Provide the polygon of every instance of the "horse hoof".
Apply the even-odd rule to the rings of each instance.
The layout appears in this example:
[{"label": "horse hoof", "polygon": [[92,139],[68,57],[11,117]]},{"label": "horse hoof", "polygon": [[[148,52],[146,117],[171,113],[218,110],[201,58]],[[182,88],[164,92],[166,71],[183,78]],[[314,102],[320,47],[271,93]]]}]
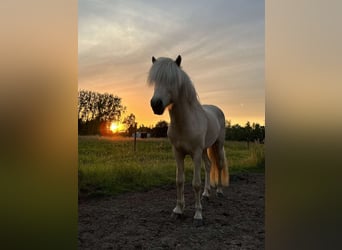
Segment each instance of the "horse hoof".
[{"label": "horse hoof", "polygon": [[177,220],[183,219],[184,217],[184,215],[183,214],[175,213],[173,212],[171,215],[171,217]]},{"label": "horse hoof", "polygon": [[209,197],[207,196],[202,196],[202,201],[205,202],[209,202]]},{"label": "horse hoof", "polygon": [[216,195],[217,197],[222,198],[224,197],[223,193],[219,192],[217,192]]},{"label": "horse hoof", "polygon": [[194,219],[194,225],[195,227],[199,227],[204,225],[203,220],[204,219]]}]

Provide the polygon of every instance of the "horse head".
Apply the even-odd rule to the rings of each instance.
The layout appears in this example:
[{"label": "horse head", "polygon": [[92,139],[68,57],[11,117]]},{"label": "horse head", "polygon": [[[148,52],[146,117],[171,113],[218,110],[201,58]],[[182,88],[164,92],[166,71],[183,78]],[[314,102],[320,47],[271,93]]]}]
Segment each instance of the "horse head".
[{"label": "horse head", "polygon": [[181,74],[180,68],[181,60],[180,54],[175,60],[168,58],[163,58],[163,57],[156,59],[153,55],[152,60],[153,64],[150,71],[148,81],[154,85],[154,94],[150,102],[154,114],[161,115],[163,114],[166,107],[171,104],[177,99],[181,80],[180,74]]}]

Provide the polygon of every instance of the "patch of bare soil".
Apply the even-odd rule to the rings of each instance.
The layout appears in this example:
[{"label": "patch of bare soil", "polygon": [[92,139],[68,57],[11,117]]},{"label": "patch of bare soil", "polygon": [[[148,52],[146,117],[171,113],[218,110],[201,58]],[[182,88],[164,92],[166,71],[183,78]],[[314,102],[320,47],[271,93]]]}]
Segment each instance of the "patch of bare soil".
[{"label": "patch of bare soil", "polygon": [[171,215],[176,202],[176,191],[174,186],[159,187],[146,192],[129,193],[114,197],[83,199],[79,199],[79,228],[78,243],[80,249],[264,249],[265,244],[264,215],[264,174],[240,174],[231,176],[230,186],[224,189],[224,197],[216,197],[213,191],[209,201],[202,201],[204,222],[204,226],[198,227],[193,226],[194,204],[194,195],[191,185],[185,185],[185,197],[186,209],[182,218],[176,218]]}]

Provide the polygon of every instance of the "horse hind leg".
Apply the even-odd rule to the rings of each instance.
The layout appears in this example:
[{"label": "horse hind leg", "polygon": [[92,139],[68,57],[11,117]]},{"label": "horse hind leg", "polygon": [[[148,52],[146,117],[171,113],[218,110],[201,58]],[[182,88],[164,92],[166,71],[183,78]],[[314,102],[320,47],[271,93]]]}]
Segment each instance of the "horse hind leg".
[{"label": "horse hind leg", "polygon": [[202,158],[204,162],[205,168],[205,183],[204,192],[202,194],[202,199],[208,199],[210,195],[210,175],[211,163],[208,156],[207,149],[205,149],[202,154]]}]

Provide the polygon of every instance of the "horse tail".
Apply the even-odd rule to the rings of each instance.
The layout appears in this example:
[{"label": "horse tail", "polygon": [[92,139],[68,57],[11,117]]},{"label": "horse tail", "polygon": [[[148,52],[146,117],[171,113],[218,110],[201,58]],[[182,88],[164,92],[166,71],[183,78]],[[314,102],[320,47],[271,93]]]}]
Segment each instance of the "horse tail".
[{"label": "horse tail", "polygon": [[213,145],[213,146],[207,149],[208,156],[211,163],[210,174],[210,183],[213,187],[217,186],[219,180],[219,176],[220,166],[219,168],[220,161],[223,165],[221,169],[222,170],[221,175],[221,183],[224,187],[229,185],[229,176],[228,165],[226,157],[224,148],[220,149],[222,150],[221,155],[223,155],[223,158],[221,162],[220,159],[220,155],[219,150],[216,144]]},{"label": "horse tail", "polygon": [[226,157],[225,151],[224,148],[222,148],[223,154],[224,159],[223,160],[222,176],[221,181],[222,179],[222,185],[225,186],[229,186],[229,174],[228,163]]}]

